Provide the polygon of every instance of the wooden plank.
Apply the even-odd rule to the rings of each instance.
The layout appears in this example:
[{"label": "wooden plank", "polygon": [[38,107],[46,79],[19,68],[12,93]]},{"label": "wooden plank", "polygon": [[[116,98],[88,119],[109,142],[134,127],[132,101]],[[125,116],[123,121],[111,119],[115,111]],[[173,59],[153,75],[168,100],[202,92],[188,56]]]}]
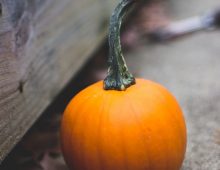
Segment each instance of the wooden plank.
[{"label": "wooden plank", "polygon": [[101,43],[106,34],[108,21],[114,2],[107,2],[104,0],[82,0],[78,1],[64,0],[36,0],[28,1],[6,0],[0,0],[0,80],[0,163],[10,150],[21,138],[28,129],[67,83],[70,79],[79,69],[98,45]]}]

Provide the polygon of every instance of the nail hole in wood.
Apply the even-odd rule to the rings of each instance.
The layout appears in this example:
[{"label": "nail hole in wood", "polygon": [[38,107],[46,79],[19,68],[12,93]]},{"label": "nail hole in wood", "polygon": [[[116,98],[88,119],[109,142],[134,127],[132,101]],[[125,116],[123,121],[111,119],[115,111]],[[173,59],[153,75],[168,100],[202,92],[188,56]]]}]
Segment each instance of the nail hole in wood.
[{"label": "nail hole in wood", "polygon": [[0,2],[0,18],[2,15],[2,4]]},{"label": "nail hole in wood", "polygon": [[19,84],[18,89],[20,93],[23,93],[23,90],[24,82],[20,81]]}]

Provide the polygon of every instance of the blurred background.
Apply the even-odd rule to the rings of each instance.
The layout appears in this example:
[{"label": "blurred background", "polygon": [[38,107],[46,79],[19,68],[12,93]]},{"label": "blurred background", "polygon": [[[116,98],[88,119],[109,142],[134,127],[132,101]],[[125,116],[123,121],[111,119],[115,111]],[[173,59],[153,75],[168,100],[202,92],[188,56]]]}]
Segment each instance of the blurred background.
[{"label": "blurred background", "polygon": [[[187,151],[183,165],[182,170],[220,170],[220,82],[219,78],[220,70],[220,29],[211,27],[207,29],[198,28],[199,32],[194,30],[187,32],[187,29],[191,30],[193,26],[198,25],[198,19],[189,19],[196,16],[202,16],[208,12],[220,8],[220,1],[216,0],[149,0],[138,3],[126,18],[122,28],[121,37],[122,45],[128,66],[130,70],[136,77],[140,77],[158,82],[170,90],[178,100],[183,110],[187,125],[188,133],[188,142]],[[98,17],[92,18],[101,22],[98,30],[106,33],[92,32],[88,33],[103,37],[97,46],[93,46],[84,62],[80,63],[76,73],[65,84],[64,88],[61,88],[49,105],[35,122],[24,136],[2,162],[0,166],[0,170],[63,170],[68,169],[63,159],[59,144],[59,133],[60,121],[65,106],[74,95],[87,86],[105,77],[107,69],[108,45],[106,35],[108,23],[108,17],[112,10],[118,1],[112,1],[108,0],[108,2],[98,1],[104,4],[105,10],[109,7],[104,18]],[[83,0],[84,5],[79,5],[80,10],[76,10],[77,5],[77,1],[73,3],[75,15],[85,18],[94,13],[86,4],[92,3],[92,0]],[[78,37],[76,36],[67,41],[80,41],[80,48],[83,48],[84,44],[91,44],[87,40],[87,34],[83,34]],[[78,30],[84,27],[89,22],[82,19],[78,21]],[[73,53],[76,60],[81,57],[80,53]],[[61,18],[50,18],[53,20],[61,20]],[[62,28],[69,23],[63,22]],[[174,35],[171,36],[172,32],[174,29]],[[55,6],[55,1],[51,7]],[[58,13],[62,14],[62,9]]]}]

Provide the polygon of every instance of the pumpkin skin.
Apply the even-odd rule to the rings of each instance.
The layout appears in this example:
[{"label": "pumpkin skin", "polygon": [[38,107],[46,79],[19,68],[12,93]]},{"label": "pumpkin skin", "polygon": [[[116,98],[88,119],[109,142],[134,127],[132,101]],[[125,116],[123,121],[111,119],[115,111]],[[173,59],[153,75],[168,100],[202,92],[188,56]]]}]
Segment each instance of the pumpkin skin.
[{"label": "pumpkin skin", "polygon": [[65,110],[61,125],[61,144],[64,157],[69,167],[73,170],[179,170],[183,161],[186,148],[186,128],[184,118],[181,110],[175,98],[164,88],[160,85],[151,81],[142,79],[136,79],[136,84],[131,86],[124,91],[106,90],[103,89],[103,80],[88,87],[76,95],[71,101]]}]

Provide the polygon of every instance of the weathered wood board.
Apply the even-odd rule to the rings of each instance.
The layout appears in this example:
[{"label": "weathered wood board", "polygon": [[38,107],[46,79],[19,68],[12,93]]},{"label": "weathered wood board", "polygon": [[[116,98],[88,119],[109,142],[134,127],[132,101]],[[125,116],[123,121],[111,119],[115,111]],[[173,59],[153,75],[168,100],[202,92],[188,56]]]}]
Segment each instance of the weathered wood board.
[{"label": "weathered wood board", "polygon": [[78,1],[70,0],[0,0],[0,163],[10,150],[21,138],[27,130],[34,122],[71,78],[79,69],[101,42],[106,34],[109,16],[114,5],[114,1],[97,0],[82,0]]}]

